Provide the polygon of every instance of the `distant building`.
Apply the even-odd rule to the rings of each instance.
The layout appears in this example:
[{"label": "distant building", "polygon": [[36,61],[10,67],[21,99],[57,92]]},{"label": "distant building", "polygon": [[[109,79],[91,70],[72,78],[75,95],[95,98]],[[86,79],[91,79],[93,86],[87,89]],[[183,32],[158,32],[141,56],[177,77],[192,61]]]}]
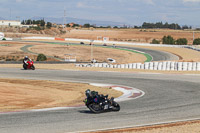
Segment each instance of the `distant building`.
[{"label": "distant building", "polygon": [[21,22],[20,21],[10,20],[0,20],[0,26],[6,26],[4,27],[11,26],[21,26]]},{"label": "distant building", "polygon": [[59,26],[55,23],[52,23],[52,27],[57,28]]},{"label": "distant building", "polygon": [[70,27],[73,27],[75,23],[69,23]]}]

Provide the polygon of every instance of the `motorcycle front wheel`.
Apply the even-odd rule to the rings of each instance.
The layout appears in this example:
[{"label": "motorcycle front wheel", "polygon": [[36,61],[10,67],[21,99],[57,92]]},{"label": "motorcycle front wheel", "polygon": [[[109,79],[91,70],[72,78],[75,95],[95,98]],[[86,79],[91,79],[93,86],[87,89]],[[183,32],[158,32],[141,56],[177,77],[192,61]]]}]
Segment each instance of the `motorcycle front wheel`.
[{"label": "motorcycle front wheel", "polygon": [[117,102],[113,101],[112,105],[113,105],[112,111],[119,111],[120,110],[120,106]]},{"label": "motorcycle front wheel", "polygon": [[98,104],[94,103],[92,103],[88,105],[88,107],[90,110],[91,111],[94,113],[99,113],[103,112],[103,111],[102,107]]},{"label": "motorcycle front wheel", "polygon": [[35,70],[35,66],[33,64],[31,67],[32,70]]}]

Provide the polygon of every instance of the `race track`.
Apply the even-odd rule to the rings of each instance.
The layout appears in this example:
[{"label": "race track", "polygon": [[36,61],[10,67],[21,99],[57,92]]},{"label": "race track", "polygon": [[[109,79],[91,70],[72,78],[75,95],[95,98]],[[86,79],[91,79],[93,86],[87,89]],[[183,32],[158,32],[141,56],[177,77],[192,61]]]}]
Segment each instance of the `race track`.
[{"label": "race track", "polygon": [[12,78],[45,80],[64,81],[88,82],[93,83],[105,83],[129,86],[137,88],[145,92],[144,96],[138,99],[128,101],[120,102],[121,108],[120,112],[114,112],[98,114],[93,114],[85,107],[66,109],[48,111],[30,112],[20,112],[0,114],[0,133],[57,133],[76,132],[92,130],[128,127],[133,127],[143,125],[147,125],[159,123],[164,123],[174,121],[194,119],[200,119],[200,75],[174,75],[134,73],[108,72],[97,72],[79,71],[57,70],[45,70],[25,71],[20,69],[0,68],[0,78]]},{"label": "race track", "polygon": [[[144,53],[148,54],[152,57],[152,61],[166,61],[175,60],[179,60],[179,57],[178,56],[171,53],[157,50],[150,49],[144,48],[135,47],[125,46],[117,46],[117,48],[128,49],[135,51],[140,51]],[[62,45],[68,45],[69,43],[59,42],[37,41],[21,41],[24,42],[30,42],[45,43],[49,44]],[[21,48],[21,50],[24,50],[22,51],[30,53],[39,54],[28,50],[28,47],[32,47],[34,45],[26,45],[26,46]],[[73,45],[81,45],[78,43],[71,43]],[[102,47],[102,45],[96,44],[95,45],[95,46]],[[109,48],[113,48],[113,46],[106,46]],[[54,58],[56,57],[52,57],[51,56],[49,57]],[[90,44],[85,44],[88,45]]]},{"label": "race track", "polygon": [[148,49],[146,48],[131,47],[123,46],[118,46],[116,47],[127,49],[136,50],[141,51],[150,55],[151,55],[152,59],[152,61],[166,61],[175,60],[179,60],[179,57],[171,53],[162,51]]}]

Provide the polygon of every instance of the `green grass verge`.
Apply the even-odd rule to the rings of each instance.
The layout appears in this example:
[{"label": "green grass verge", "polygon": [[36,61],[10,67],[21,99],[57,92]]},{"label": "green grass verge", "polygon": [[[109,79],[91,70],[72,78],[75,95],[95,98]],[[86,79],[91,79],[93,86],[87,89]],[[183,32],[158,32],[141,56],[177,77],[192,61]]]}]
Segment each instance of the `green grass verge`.
[{"label": "green grass verge", "polygon": [[145,61],[145,62],[149,62],[152,61],[152,56],[146,53],[143,53],[136,51],[128,49],[118,48],[113,48],[116,49],[123,50],[135,53],[142,54],[147,58]]}]

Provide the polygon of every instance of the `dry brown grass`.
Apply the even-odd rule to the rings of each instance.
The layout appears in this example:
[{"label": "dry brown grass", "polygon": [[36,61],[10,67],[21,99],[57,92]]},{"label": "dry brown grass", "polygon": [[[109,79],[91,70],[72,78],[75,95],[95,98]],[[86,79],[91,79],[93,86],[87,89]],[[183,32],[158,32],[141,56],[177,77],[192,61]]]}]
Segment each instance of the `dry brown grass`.
[{"label": "dry brown grass", "polygon": [[[66,53],[67,54],[75,54],[78,62],[90,62],[91,60],[91,46],[83,46],[79,45],[79,46],[68,45],[64,46],[58,45],[51,45],[47,44],[45,45],[37,45],[33,47],[30,48],[31,51],[39,53],[44,53],[42,54],[53,56],[57,56],[64,59]],[[145,56],[141,54],[137,54],[132,52],[125,51],[114,49],[109,48],[97,47],[94,46],[93,49],[93,58],[97,60],[99,62],[108,62],[107,58],[112,58],[116,60],[118,64],[126,63],[143,62],[147,59],[146,58]]]},{"label": "dry brown grass", "polygon": [[[143,42],[148,43],[155,39],[161,40],[163,36],[171,35],[172,37],[176,39],[181,38],[185,38],[187,39],[189,44],[192,44],[193,40],[193,31],[191,30],[180,30],[160,29],[89,29],[77,29],[79,30],[74,29],[68,30],[70,31],[65,34],[60,34],[58,29],[54,29],[54,27],[51,31],[49,30],[39,32],[37,31],[29,31],[29,33],[16,33],[17,31],[14,33],[10,31],[11,32],[5,32],[6,37],[15,37],[20,38],[18,37],[37,36],[53,36],[65,38],[66,37],[76,38],[89,39],[96,40],[97,38],[97,36],[108,37],[111,39],[109,40],[120,41],[124,41],[139,42]],[[196,38],[200,37],[200,31],[195,31],[195,38]]]},{"label": "dry brown grass", "polygon": [[[112,130],[102,131],[92,132],[95,133],[199,133],[200,131],[200,121],[198,120],[196,121],[180,122],[175,123],[165,124],[149,126],[142,127],[130,128],[122,129]],[[89,133],[93,133],[91,132],[86,132]]]},{"label": "dry brown grass", "polygon": [[[78,38],[87,39],[91,39],[96,40],[97,38],[97,36],[108,37],[111,39],[109,40],[120,41],[141,42],[148,43],[155,39],[161,40],[163,37],[164,36],[170,35],[175,39],[181,38],[185,38],[188,40],[189,44],[192,44],[193,38],[193,31],[174,30],[164,29],[123,29],[100,29],[86,30],[88,29],[82,30],[76,30],[74,29],[64,35],[61,36],[63,37]],[[195,34],[195,38],[196,38],[200,37],[200,34],[199,30],[198,33],[196,30]]]},{"label": "dry brown grass", "polygon": [[11,111],[25,110],[34,109],[46,108],[55,107],[72,106],[79,105],[83,105],[83,101],[85,97],[85,93],[84,95],[86,89],[96,90],[97,91],[101,94],[109,94],[109,96],[118,97],[123,93],[107,88],[105,88],[92,86],[88,84],[76,83],[57,82],[51,81],[27,80],[11,79],[10,79],[0,79],[0,112]]},{"label": "dry brown grass", "polygon": [[[65,58],[65,54],[75,54],[77,58],[77,61],[88,62],[90,61],[91,57],[91,47],[89,46],[84,46],[78,45],[80,46],[66,45],[59,45],[40,43],[32,42],[9,42],[3,41],[5,42],[0,42],[1,47],[0,52],[0,60],[6,60],[6,58],[8,58],[16,60],[22,60],[25,55],[28,55],[31,59],[36,60],[37,56],[29,53],[24,53],[24,52],[20,50],[20,48],[26,45],[35,45],[28,50],[38,53],[42,53],[46,55],[51,56],[59,57],[64,59]],[[118,64],[127,63],[141,62],[143,63],[146,59],[147,58],[143,55],[134,53],[115,49],[98,47],[93,47],[93,56],[97,61],[102,62],[107,62],[107,58],[112,58],[116,60]],[[142,46],[132,46],[135,47],[139,47],[157,50],[169,52],[174,54],[180,57],[180,61],[200,61],[200,52],[189,49],[183,48],[158,47]],[[56,59],[48,58],[49,62],[50,60],[54,60]],[[127,46],[131,46],[133,45],[129,45]]]},{"label": "dry brown grass", "polygon": [[[24,42],[9,42],[3,41],[5,42],[0,42],[1,46],[0,47],[0,60],[6,60],[6,58],[15,58],[15,60],[22,60],[26,54],[27,55],[32,59],[36,61],[37,57],[37,56],[30,53],[24,53],[20,48],[25,46],[26,45],[33,45],[33,47],[30,47],[29,50],[36,53],[42,53],[48,56],[58,57],[63,59],[65,58],[65,54],[72,54],[76,55],[77,61],[86,62],[90,62],[91,58],[91,46],[87,45],[88,46],[84,46],[78,45],[80,46],[70,45],[61,45],[51,44],[31,42],[28,43]],[[127,63],[139,62],[143,62],[147,59],[144,55],[131,52],[114,49],[109,48],[97,47],[93,46],[93,58],[97,60],[99,62],[108,62],[107,58],[112,58],[116,60],[118,64]],[[53,59],[47,58],[49,59],[47,60],[55,60]],[[5,46],[3,45],[6,44]]]},{"label": "dry brown grass", "polygon": [[20,48],[26,46],[24,45],[32,44],[30,43],[20,42],[4,41],[0,41],[0,62],[1,60],[4,61],[10,59],[14,61],[22,61],[23,59],[26,55],[30,57],[32,59],[36,59],[37,57],[37,56],[32,54],[28,54],[22,51]]}]

